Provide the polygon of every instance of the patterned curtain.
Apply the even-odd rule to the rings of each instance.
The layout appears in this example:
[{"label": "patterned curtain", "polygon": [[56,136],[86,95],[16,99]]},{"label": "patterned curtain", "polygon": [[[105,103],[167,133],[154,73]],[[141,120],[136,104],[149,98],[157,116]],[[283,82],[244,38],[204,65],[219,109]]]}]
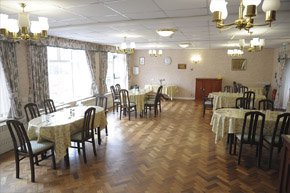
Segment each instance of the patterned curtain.
[{"label": "patterned curtain", "polygon": [[5,76],[8,83],[8,91],[11,97],[11,109],[9,117],[16,118],[18,118],[22,116],[22,109],[21,100],[20,102],[18,87],[20,86],[18,85],[19,77],[18,70],[16,52],[15,43],[13,42],[7,42],[1,41],[0,44],[0,59],[2,63],[4,71]]},{"label": "patterned curtain", "polygon": [[29,87],[29,97],[28,101],[30,102],[34,102],[35,103],[41,107],[43,107],[43,100],[49,98],[49,94],[48,75],[47,52],[47,47],[43,46],[29,45],[28,48],[28,57],[27,55],[28,60],[27,64],[28,64]]},{"label": "patterned curtain", "polygon": [[96,65],[95,56],[96,52],[94,51],[90,51],[86,50],[86,54],[87,60],[91,74],[92,78],[92,87],[91,85],[93,96],[96,96],[98,94],[98,90],[96,80]]},{"label": "patterned curtain", "polygon": [[283,77],[285,69],[285,65],[288,57],[288,44],[284,43],[280,49],[279,52],[278,64],[278,68],[276,73],[275,75],[275,79],[277,86],[277,91],[275,101],[275,108],[282,108],[283,102],[283,96],[280,94],[283,93],[282,86]]},{"label": "patterned curtain", "polygon": [[103,94],[107,93],[107,89],[106,80],[108,64],[108,53],[106,52],[100,52],[100,78],[99,76],[100,84],[100,93]]},{"label": "patterned curtain", "polygon": [[132,81],[131,66],[130,65],[131,55],[127,54],[126,56],[127,68],[127,72],[128,82],[127,80],[128,84],[128,89],[130,89],[131,84],[132,86]]}]

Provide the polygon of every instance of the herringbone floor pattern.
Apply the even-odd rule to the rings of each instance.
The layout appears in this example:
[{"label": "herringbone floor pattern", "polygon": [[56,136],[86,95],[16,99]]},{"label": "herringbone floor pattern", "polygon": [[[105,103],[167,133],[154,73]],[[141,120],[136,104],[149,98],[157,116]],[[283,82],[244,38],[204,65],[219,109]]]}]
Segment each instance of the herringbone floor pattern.
[{"label": "herringbone floor pattern", "polygon": [[267,153],[264,153],[262,169],[257,168],[253,151],[242,157],[241,165],[237,166],[237,156],[229,155],[225,142],[214,144],[214,135],[211,131],[210,121],[211,112],[207,110],[206,117],[202,118],[202,107],[200,103],[192,101],[174,101],[162,102],[162,114],[155,118],[153,113],[142,118],[133,116],[129,122],[127,116],[119,120],[118,114],[108,113],[108,120],[109,137],[105,137],[105,132],[102,133],[102,145],[97,147],[97,157],[94,157],[91,144],[87,144],[87,152],[88,164],[84,164],[82,157],[78,154],[76,149],[70,149],[70,157],[71,167],[67,170],[61,162],[56,170],[51,169],[51,160],[41,162],[41,166],[36,166],[36,183],[31,183],[28,159],[23,160],[20,166],[21,170],[20,179],[15,179],[15,167],[13,151],[0,156],[1,163],[0,168],[0,193],[14,192],[25,193],[34,193],[38,192],[49,193],[164,193],[197,193],[201,192],[216,193],[264,192],[268,193],[277,191],[278,177],[278,160],[274,159],[274,169],[267,170]]}]

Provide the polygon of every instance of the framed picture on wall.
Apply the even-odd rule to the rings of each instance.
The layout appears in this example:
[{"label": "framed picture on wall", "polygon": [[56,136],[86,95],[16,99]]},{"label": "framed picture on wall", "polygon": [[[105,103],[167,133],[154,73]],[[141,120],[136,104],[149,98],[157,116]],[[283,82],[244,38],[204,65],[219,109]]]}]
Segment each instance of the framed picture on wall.
[{"label": "framed picture on wall", "polygon": [[140,65],[144,65],[145,63],[145,58],[144,57],[140,57],[139,59],[139,63]]},{"label": "framed picture on wall", "polygon": [[186,69],[186,64],[178,64],[178,69]]},{"label": "framed picture on wall", "polygon": [[245,71],[247,67],[247,60],[245,59],[232,59],[232,64],[231,64],[232,66],[231,67],[232,71]]}]

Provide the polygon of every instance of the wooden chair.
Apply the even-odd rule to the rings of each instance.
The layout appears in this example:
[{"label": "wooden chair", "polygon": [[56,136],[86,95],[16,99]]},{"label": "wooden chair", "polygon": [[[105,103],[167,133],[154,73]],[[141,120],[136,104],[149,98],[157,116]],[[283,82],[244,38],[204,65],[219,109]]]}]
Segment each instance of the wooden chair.
[{"label": "wooden chair", "polygon": [[234,147],[234,153],[236,153],[236,146],[239,141],[240,145],[240,146],[238,158],[238,164],[239,166],[242,152],[242,148],[244,144],[250,144],[251,146],[254,145],[256,146],[256,156],[258,156],[258,167],[260,167],[261,156],[262,154],[263,136],[263,132],[265,120],[265,114],[262,113],[258,111],[252,111],[245,113],[243,124],[242,131],[243,132],[234,134],[234,142],[235,140]]},{"label": "wooden chair", "polygon": [[273,134],[269,136],[267,135],[263,137],[263,141],[265,142],[264,147],[269,146],[269,149],[270,153],[269,158],[268,167],[271,168],[272,157],[273,153],[273,148],[276,147],[278,148],[278,152],[280,152],[281,149],[283,144],[282,139],[282,134],[289,134],[290,122],[290,113],[284,113],[279,115],[278,114],[273,132]]},{"label": "wooden chair", "polygon": [[247,91],[248,91],[248,87],[246,86],[241,85],[238,87],[238,91],[239,93],[243,93]]},{"label": "wooden chair", "polygon": [[132,102],[130,102],[130,99],[128,90],[124,89],[121,89],[120,92],[120,120],[121,120],[122,111],[123,112],[125,116],[128,111],[129,121],[130,119],[130,115],[132,111],[135,111],[135,116],[137,119],[137,113],[136,104]]},{"label": "wooden chair", "polygon": [[[105,114],[107,116],[108,109],[107,108],[107,98],[106,96],[102,96],[98,95],[97,97],[96,95],[96,106],[98,106],[104,108]],[[97,128],[98,130],[96,133],[96,127],[95,129],[95,133],[99,134],[98,135],[98,143],[100,146],[101,142],[101,136],[100,131],[101,133],[100,127]],[[107,137],[108,135],[108,133],[107,126],[105,127],[106,135]]]},{"label": "wooden chair", "polygon": [[236,98],[235,108],[237,108],[250,109],[250,103],[249,99],[243,97],[240,97]]},{"label": "wooden chair", "polygon": [[213,99],[211,98],[207,98],[209,97],[205,96],[205,89],[203,88],[202,87],[201,91],[203,103],[203,118],[205,115],[205,110],[207,109],[211,109],[212,111],[213,107]]},{"label": "wooden chair", "polygon": [[273,111],[274,109],[274,102],[271,100],[267,99],[263,99],[259,101],[259,104],[258,109],[261,110],[269,110]]},{"label": "wooden chair", "polygon": [[224,92],[228,92],[231,93],[232,91],[232,87],[230,85],[226,85],[225,87],[224,85]]},{"label": "wooden chair", "polygon": [[115,93],[118,98],[119,95],[119,91],[120,93],[121,88],[120,84],[116,84],[115,87]]},{"label": "wooden chair", "polygon": [[255,92],[251,91],[246,91],[243,93],[243,97],[248,99],[250,101],[249,108],[251,109],[255,109]]},{"label": "wooden chair", "polygon": [[51,99],[48,99],[44,100],[45,115],[46,114],[56,112],[56,107],[55,109],[54,101]]},{"label": "wooden chair", "polygon": [[111,93],[112,97],[113,105],[113,114],[115,111],[115,105],[117,108],[116,112],[117,111],[118,113],[118,108],[120,105],[120,98],[118,93],[116,96],[116,91],[114,86],[110,86]]},{"label": "wooden chair", "polygon": [[[83,122],[83,126],[81,131],[72,135],[71,137],[71,141],[77,143],[77,147],[73,146],[70,147],[75,148],[77,148],[80,153],[80,149],[84,150],[83,151],[83,155],[84,163],[87,163],[86,152],[85,146],[85,142],[89,142],[92,143],[93,147],[94,154],[96,157],[96,151],[94,135],[94,125],[95,113],[96,109],[92,107],[90,108],[88,108],[85,112]],[[82,144],[81,146],[79,145]]]},{"label": "wooden chair", "polygon": [[20,161],[26,157],[30,158],[31,180],[33,182],[35,182],[35,171],[34,164],[38,164],[39,162],[43,160],[44,159],[38,160],[38,155],[40,155],[47,152],[47,151],[51,150],[51,155],[46,155],[46,157],[44,158],[52,157],[53,169],[56,169],[55,157],[54,152],[54,144],[51,142],[37,142],[36,140],[32,140],[30,141],[27,135],[26,130],[21,122],[16,120],[8,120],[6,123],[8,127],[13,143],[15,156],[16,170],[16,178],[19,178],[20,172]]},{"label": "wooden chair", "polygon": [[234,93],[238,93],[239,91],[237,83],[234,81],[233,82],[233,91]]},{"label": "wooden chair", "polygon": [[151,111],[152,106],[154,110],[154,116],[156,117],[158,113],[158,106],[161,113],[161,102],[162,90],[163,86],[159,86],[159,87],[155,96],[155,99],[153,100],[147,100],[144,105],[145,113],[147,113],[147,109],[149,109],[150,113]]},{"label": "wooden chair", "polygon": [[38,107],[35,103],[29,103],[25,105],[24,108],[26,116],[26,119],[28,123],[30,120],[40,116],[40,113]]}]

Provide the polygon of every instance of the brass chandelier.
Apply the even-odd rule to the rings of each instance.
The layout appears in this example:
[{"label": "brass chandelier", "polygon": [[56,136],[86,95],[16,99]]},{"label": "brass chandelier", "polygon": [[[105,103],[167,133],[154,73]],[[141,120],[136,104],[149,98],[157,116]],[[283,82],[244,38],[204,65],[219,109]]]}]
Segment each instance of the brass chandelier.
[{"label": "brass chandelier", "polygon": [[124,37],[124,41],[120,44],[121,45],[116,47],[116,52],[120,54],[133,54],[135,50],[136,45],[135,42],[131,42],[128,46],[127,44],[126,37]]},{"label": "brass chandelier", "polygon": [[226,7],[228,3],[224,0],[211,0],[210,6],[210,10],[212,13],[213,18],[212,21],[216,23],[216,27],[220,29],[228,29],[227,27],[231,28],[233,26],[241,30],[242,29],[249,31],[249,29],[255,26],[267,26],[271,27],[271,23],[276,20],[276,11],[279,9],[280,5],[280,0],[264,0],[263,2],[262,9],[265,13],[265,23],[261,24],[255,24],[254,22],[254,18],[257,14],[257,7],[261,2],[261,0],[240,0],[239,10],[239,14],[238,19],[236,19],[233,23],[225,24],[224,21],[227,17],[228,16],[228,12]]},{"label": "brass chandelier", "polygon": [[25,40],[30,40],[28,39],[36,40],[40,38],[46,38],[49,27],[48,23],[48,19],[45,17],[38,17],[38,21],[30,21],[29,18],[29,14],[24,11],[26,4],[22,3],[20,5],[22,9],[22,12],[18,14],[18,20],[8,18],[8,15],[0,13],[0,38],[7,39],[11,39],[16,40],[20,39]]}]

